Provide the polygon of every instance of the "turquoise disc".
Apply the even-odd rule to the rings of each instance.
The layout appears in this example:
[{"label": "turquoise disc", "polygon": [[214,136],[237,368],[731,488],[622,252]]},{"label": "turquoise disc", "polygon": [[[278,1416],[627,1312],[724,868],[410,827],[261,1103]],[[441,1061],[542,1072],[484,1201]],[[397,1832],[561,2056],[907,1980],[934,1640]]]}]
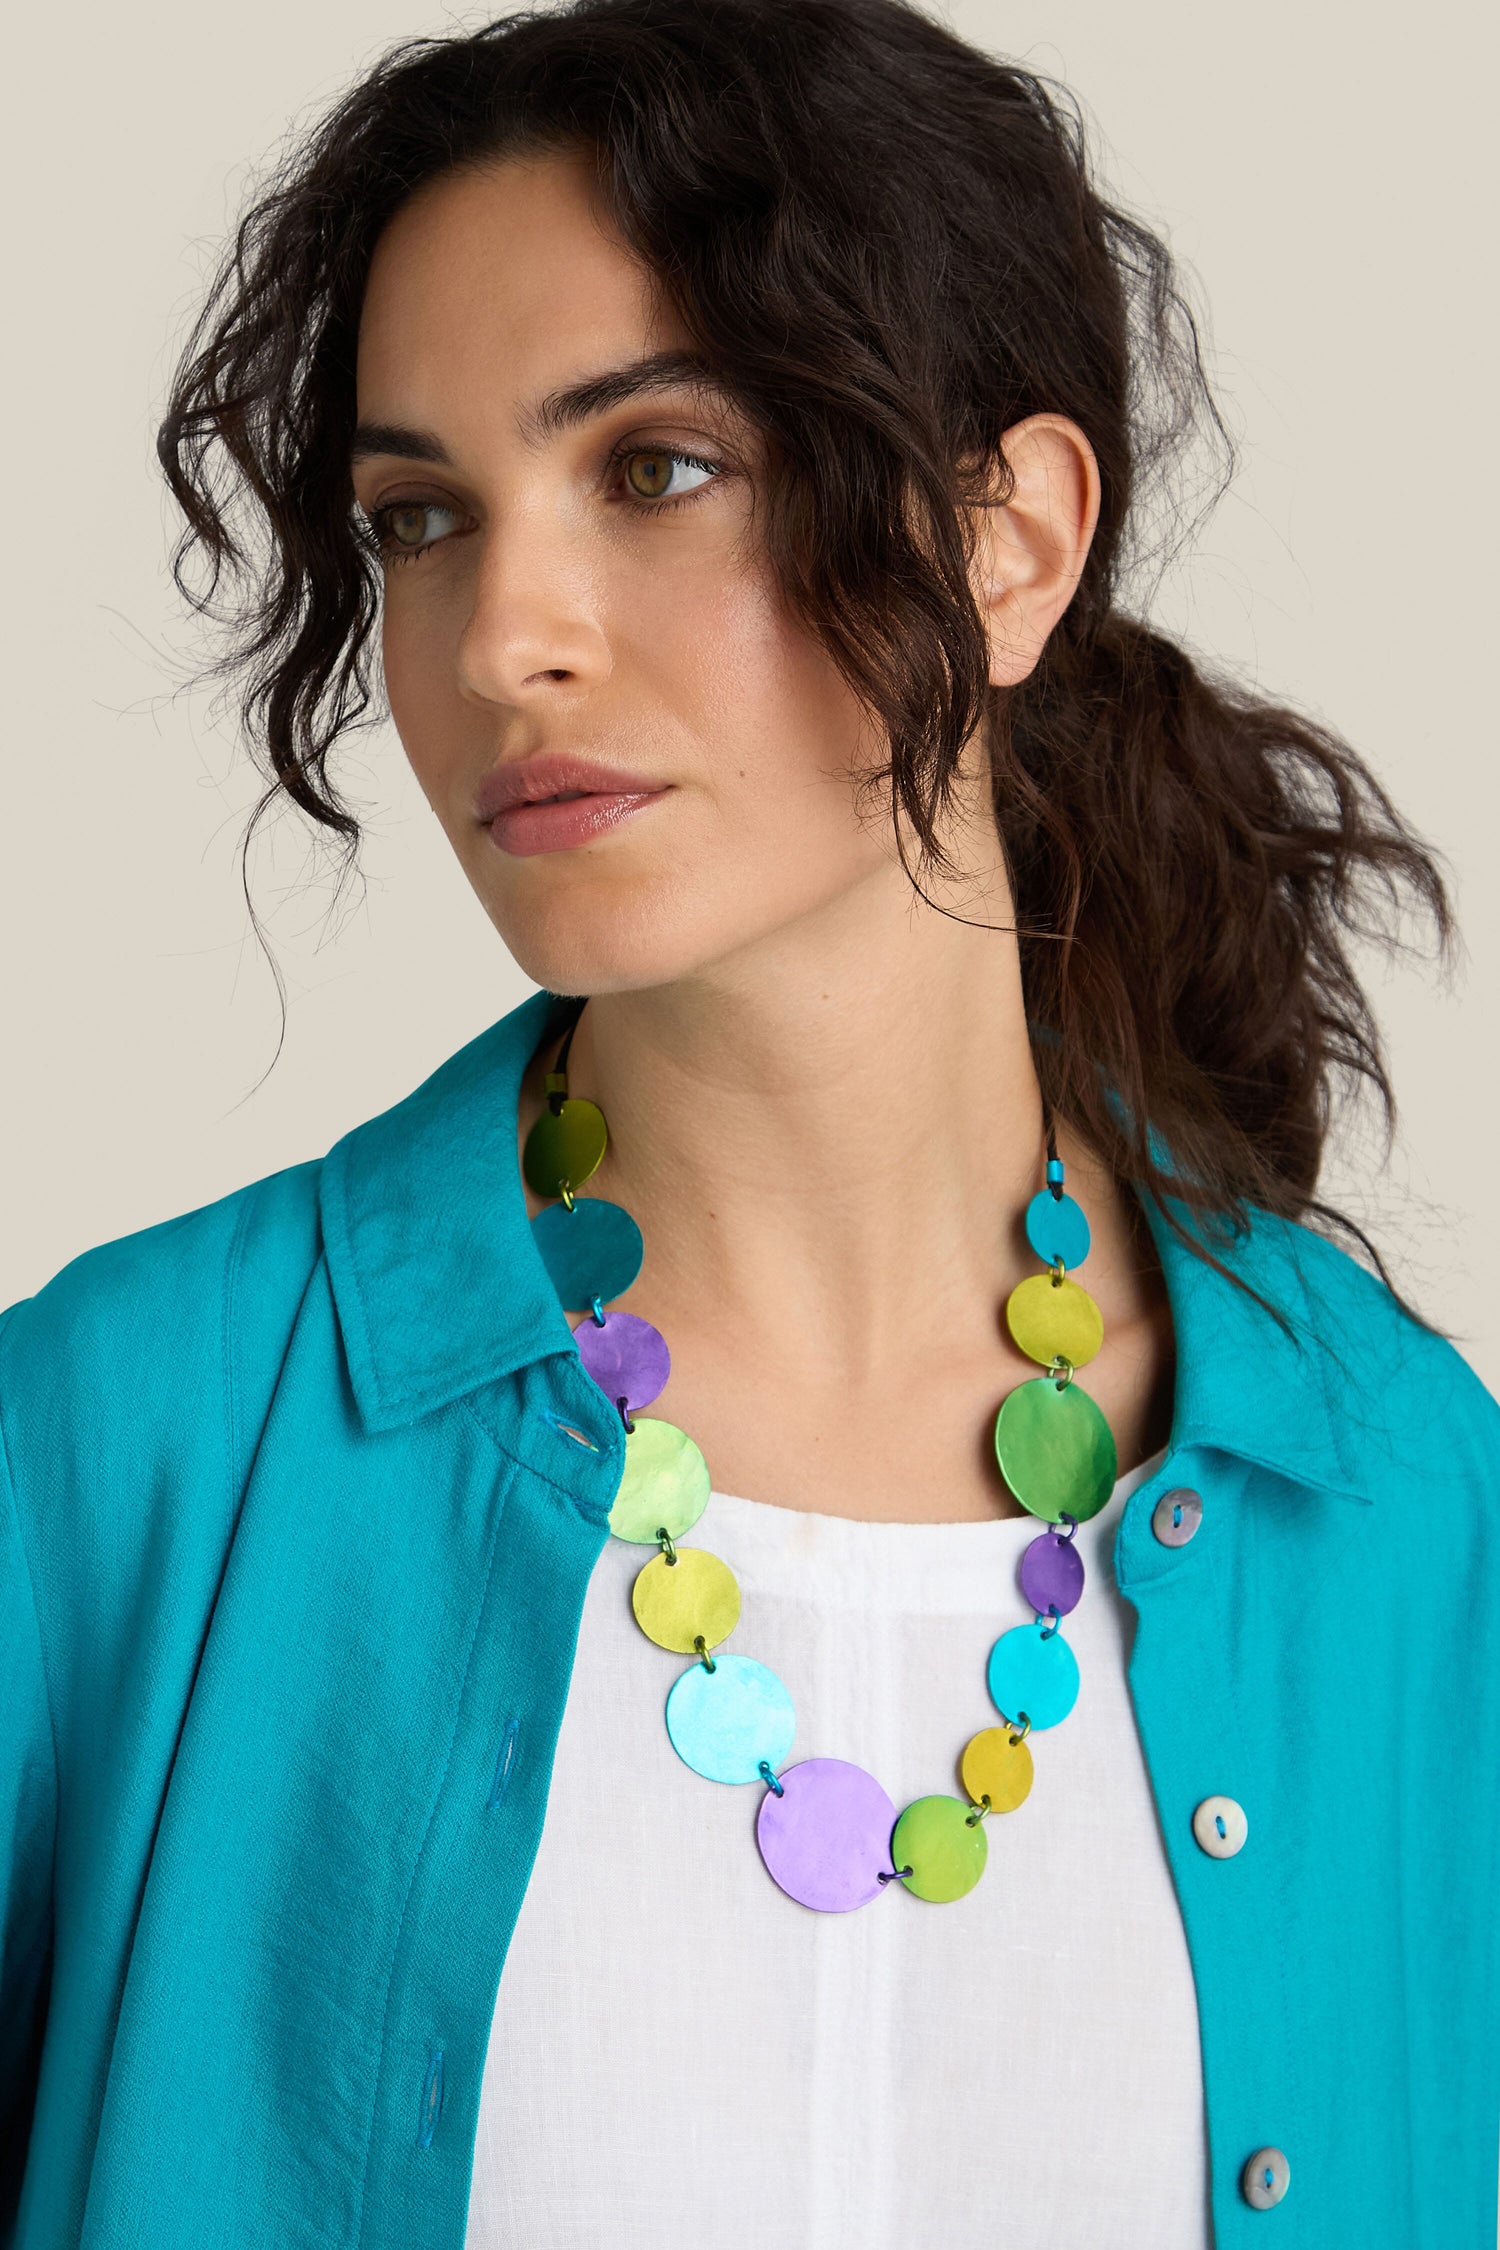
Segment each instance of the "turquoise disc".
[{"label": "turquoise disc", "polygon": [[1095,1401],[1072,1380],[1061,1385],[1048,1374],[1021,1383],[1006,1396],[997,1415],[994,1437],[997,1460],[1010,1490],[1028,1511],[1046,1521],[1058,1522],[1065,1511],[1084,1522],[1099,1512],[1109,1499],[1118,1474],[1116,1449],[1109,1423]]},{"label": "turquoise disc", "polygon": [[1049,1267],[1060,1261],[1067,1270],[1081,1264],[1088,1256],[1091,1245],[1091,1234],[1087,1217],[1076,1201],[1065,1193],[1058,1199],[1047,1189],[1043,1189],[1030,1200],[1025,1215],[1025,1230],[1030,1247]]},{"label": "turquoise disc", "polygon": [[1008,1630],[993,1645],[988,1662],[987,1675],[989,1691],[997,1709],[1014,1727],[1024,1714],[1034,1731],[1056,1725],[1071,1713],[1079,1691],[1080,1677],[1077,1659],[1060,1630],[1053,1630],[1042,1638],[1046,1618]]},{"label": "turquoise disc", "polygon": [[759,1761],[768,1761],[774,1773],[788,1759],[795,1732],[794,1706],[785,1685],[774,1672],[754,1660],[734,1653],[719,1653],[712,1674],[700,1660],[678,1677],[666,1700],[666,1729],[678,1754],[695,1771],[712,1780],[736,1785],[760,1780]]},{"label": "turquoise disc", "polygon": [[637,1224],[624,1207],[604,1198],[576,1197],[571,1211],[562,1203],[551,1204],[531,1221],[535,1242],[564,1309],[589,1311],[596,1296],[605,1303],[625,1292],[638,1275],[643,1259],[643,1238]]}]

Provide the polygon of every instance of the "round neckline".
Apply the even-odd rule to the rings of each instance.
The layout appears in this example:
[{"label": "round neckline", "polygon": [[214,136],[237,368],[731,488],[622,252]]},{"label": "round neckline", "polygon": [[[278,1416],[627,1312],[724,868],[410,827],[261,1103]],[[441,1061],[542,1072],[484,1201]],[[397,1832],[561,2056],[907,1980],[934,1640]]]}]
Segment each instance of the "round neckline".
[{"label": "round neckline", "polygon": [[[814,1606],[912,1610],[958,1614],[987,1609],[1012,1586],[1014,1568],[1025,1545],[1051,1527],[1030,1514],[981,1520],[914,1522],[831,1516],[714,1490],[698,1522],[676,1544],[705,1547],[730,1565],[746,1594],[804,1598]],[[1112,1577],[1112,1552],[1118,1521],[1131,1494],[1160,1468],[1167,1455],[1165,1447],[1118,1478],[1104,1507],[1075,1534],[1091,1567]]]}]

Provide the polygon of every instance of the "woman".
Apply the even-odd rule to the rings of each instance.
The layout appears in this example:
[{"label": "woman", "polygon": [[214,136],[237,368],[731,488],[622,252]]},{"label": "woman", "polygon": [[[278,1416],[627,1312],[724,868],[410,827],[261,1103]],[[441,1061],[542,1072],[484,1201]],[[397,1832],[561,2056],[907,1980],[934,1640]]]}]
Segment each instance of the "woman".
[{"label": "woman", "polygon": [[79,1258],[2,1319],[5,2238],[21,2246],[931,2244],[1191,2246],[1268,2239],[1477,2246],[1496,2221],[1500,1411],[1454,1350],[1345,1247],[1316,1191],[1332,1096],[1348,1077],[1390,1091],[1345,934],[1371,900],[1448,910],[1435,866],[1347,744],[1208,674],[1118,603],[1153,484],[1212,405],[1166,249],[1099,195],[1065,105],[896,0],[587,0],[393,52],[337,106],[247,218],[176,382],[159,453],[211,575],[250,568],[242,498],[270,545],[225,615],[272,786],[353,845],[327,760],[366,705],[374,623],[400,741],[482,907],[536,990],[399,1103],[312,1160]]}]

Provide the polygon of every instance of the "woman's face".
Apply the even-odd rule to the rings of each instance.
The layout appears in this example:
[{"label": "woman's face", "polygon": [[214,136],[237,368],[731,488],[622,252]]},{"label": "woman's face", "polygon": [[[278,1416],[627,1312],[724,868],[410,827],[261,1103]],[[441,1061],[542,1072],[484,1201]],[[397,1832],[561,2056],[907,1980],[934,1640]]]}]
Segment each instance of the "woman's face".
[{"label": "woman's face", "polygon": [[[859,817],[851,776],[888,755],[828,655],[786,612],[757,539],[756,487],[765,488],[763,441],[723,393],[686,375],[632,391],[627,378],[568,412],[545,411],[551,396],[688,345],[649,274],[607,228],[579,155],[507,161],[430,183],[387,226],[372,262],[358,340],[355,497],[387,539],[382,655],[393,718],[417,778],[504,944],[534,983],[591,993],[662,983],[752,949],[868,884],[893,885],[910,905],[881,790]],[[593,831],[559,848],[534,848],[565,812],[487,822],[480,785],[549,752],[594,760],[652,791],[587,808]],[[546,790],[580,785],[542,774]]]}]

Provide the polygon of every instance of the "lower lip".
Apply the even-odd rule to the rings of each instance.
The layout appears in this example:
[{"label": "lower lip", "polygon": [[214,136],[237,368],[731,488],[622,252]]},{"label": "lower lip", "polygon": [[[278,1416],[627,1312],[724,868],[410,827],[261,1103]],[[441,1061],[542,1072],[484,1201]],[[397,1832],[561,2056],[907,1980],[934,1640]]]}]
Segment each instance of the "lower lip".
[{"label": "lower lip", "polygon": [[489,824],[489,833],[499,848],[513,856],[526,856],[578,847],[604,835],[667,793],[665,789],[635,793],[589,794],[560,802],[522,804],[501,812]]}]

